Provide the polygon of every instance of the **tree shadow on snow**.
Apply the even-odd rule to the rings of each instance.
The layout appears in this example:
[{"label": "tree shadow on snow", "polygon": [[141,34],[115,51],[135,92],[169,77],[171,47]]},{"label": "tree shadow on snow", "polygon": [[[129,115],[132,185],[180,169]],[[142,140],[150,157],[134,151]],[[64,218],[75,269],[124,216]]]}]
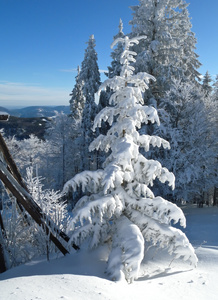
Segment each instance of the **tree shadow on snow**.
[{"label": "tree shadow on snow", "polygon": [[158,270],[153,273],[157,273],[153,275],[151,274],[145,275],[137,279],[137,281],[141,281],[152,280],[161,278],[175,275],[188,272],[193,271],[193,269],[186,270],[174,271],[170,268],[166,268],[166,269],[161,271],[159,270]]}]

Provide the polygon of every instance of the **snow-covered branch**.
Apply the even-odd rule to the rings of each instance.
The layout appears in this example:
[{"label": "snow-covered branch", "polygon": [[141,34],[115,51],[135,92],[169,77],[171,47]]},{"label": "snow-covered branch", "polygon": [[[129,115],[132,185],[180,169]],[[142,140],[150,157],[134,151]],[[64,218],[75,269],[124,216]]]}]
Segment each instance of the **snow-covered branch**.
[{"label": "snow-covered branch", "polygon": [[103,109],[95,118],[93,130],[101,126],[103,122],[108,122],[110,128],[105,135],[100,135],[89,145],[89,150],[101,150],[110,152],[103,165],[103,169],[91,172],[85,171],[77,175],[65,185],[65,189],[70,187],[74,189],[81,184],[84,192],[86,190],[92,194],[81,198],[73,211],[74,216],[68,229],[72,232],[72,240],[80,244],[87,236],[91,237],[91,248],[106,241],[111,242],[112,249],[108,259],[108,265],[107,272],[114,281],[124,278],[130,283],[138,277],[140,265],[144,255],[144,241],[150,241],[156,246],[167,247],[170,254],[174,254],[176,258],[182,257],[186,260],[190,260],[195,265],[197,261],[194,250],[183,232],[170,226],[172,222],[185,226],[185,216],[180,208],[159,196],[155,196],[151,190],[154,180],[158,178],[161,183],[167,183],[173,190],[175,185],[175,177],[168,169],[162,166],[160,162],[146,158],[139,151],[142,147],[146,151],[150,151],[150,145],[170,150],[170,144],[165,140],[157,136],[141,135],[138,130],[144,124],[153,123],[160,124],[157,110],[150,106],[143,106],[143,93],[148,87],[149,80],[156,80],[146,73],[140,73],[133,75],[134,68],[131,64],[134,60],[135,53],[129,49],[133,44],[137,44],[140,38],[130,39],[126,37],[117,39],[113,44],[120,42],[124,44],[124,50],[120,61],[122,68],[120,75],[106,80],[100,87],[98,92],[109,87],[113,92],[109,101],[111,106]]}]

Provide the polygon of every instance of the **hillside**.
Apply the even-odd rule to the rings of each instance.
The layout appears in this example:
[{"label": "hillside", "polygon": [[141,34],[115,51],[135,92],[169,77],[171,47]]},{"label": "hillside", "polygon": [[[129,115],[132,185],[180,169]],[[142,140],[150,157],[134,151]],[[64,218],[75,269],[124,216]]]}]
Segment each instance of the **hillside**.
[{"label": "hillside", "polygon": [[0,107],[0,111],[5,111],[9,113],[12,116],[23,118],[27,118],[44,117],[50,117],[54,116],[56,111],[60,113],[61,112],[68,114],[70,113],[70,109],[69,106],[28,106],[30,107],[20,108],[15,108],[17,109],[10,108]]},{"label": "hillside", "polygon": [[0,111],[6,112],[11,116],[7,122],[0,122],[0,129],[4,129],[5,135],[8,137],[14,136],[18,139],[22,140],[23,139],[29,138],[29,135],[32,134],[36,135],[38,138],[43,139],[45,130],[46,124],[50,119],[48,118],[55,116],[56,112],[60,113],[61,112],[68,114],[71,112],[69,106],[32,106],[23,108],[15,109],[11,109],[3,107],[0,107]]},{"label": "hillside", "polygon": [[57,107],[49,106],[32,106],[28,107],[19,109],[9,110],[9,112],[11,115],[23,118],[42,117],[50,117],[54,116],[56,111],[60,113],[61,112],[66,113],[64,114],[69,114],[70,112],[69,106],[55,106]]},{"label": "hillside", "polygon": [[0,130],[3,129],[6,136],[9,137],[15,136],[16,138],[20,140],[29,138],[30,135],[33,134],[38,137],[38,138],[43,139],[47,122],[49,122],[49,118],[45,117],[37,118],[21,118],[17,117],[11,116],[7,122],[0,122]]}]

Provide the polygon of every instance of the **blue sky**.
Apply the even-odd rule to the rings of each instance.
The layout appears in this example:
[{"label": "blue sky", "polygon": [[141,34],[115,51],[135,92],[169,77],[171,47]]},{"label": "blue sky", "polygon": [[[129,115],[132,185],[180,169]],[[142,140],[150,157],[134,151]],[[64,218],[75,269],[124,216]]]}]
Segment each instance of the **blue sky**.
[{"label": "blue sky", "polygon": [[[98,62],[100,70],[105,70],[111,61],[110,56],[111,51],[110,46],[114,36],[118,31],[119,19],[123,19],[124,27],[124,33],[128,33],[132,30],[128,23],[132,18],[130,6],[139,4],[139,0],[85,0],[81,1],[73,0],[0,0],[0,105],[5,107],[12,106],[53,105],[69,105],[69,94],[74,86],[77,66],[81,64],[84,57],[84,51],[90,35],[94,34],[96,41],[96,50],[98,54]],[[203,75],[208,70],[213,77],[218,73],[218,60],[217,56],[218,42],[218,0],[189,0],[189,10],[193,26],[192,30],[195,34],[198,42],[196,53],[200,55],[199,59],[202,64],[200,71]]]}]

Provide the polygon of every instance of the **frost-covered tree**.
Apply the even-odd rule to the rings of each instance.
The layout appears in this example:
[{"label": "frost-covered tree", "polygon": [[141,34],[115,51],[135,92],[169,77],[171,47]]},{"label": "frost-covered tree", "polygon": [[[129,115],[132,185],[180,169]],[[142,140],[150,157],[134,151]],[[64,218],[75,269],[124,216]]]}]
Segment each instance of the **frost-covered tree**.
[{"label": "frost-covered tree", "polygon": [[71,94],[70,93],[71,98],[69,102],[70,102],[70,105],[71,115],[74,119],[78,121],[79,120],[81,121],[82,116],[84,107],[85,105],[85,96],[83,95],[83,91],[84,81],[80,79],[80,69],[78,66],[78,73],[76,77],[76,82],[73,90]]},{"label": "frost-covered tree", "polygon": [[[108,67],[108,72],[106,73],[107,77],[112,78],[115,76],[119,76],[121,72],[122,66],[120,63],[120,59],[123,51],[123,45],[121,42],[117,43],[116,47],[111,53],[112,63],[111,61],[111,66]],[[106,90],[101,92],[101,96],[99,100],[99,106],[98,104],[99,111],[109,105],[109,100],[112,92],[108,87]],[[123,28],[123,23],[121,19],[120,18],[119,25],[119,31],[113,38],[114,41],[118,38],[122,38],[124,37]],[[109,128],[108,124],[107,123],[103,123],[99,132],[104,134]]]},{"label": "frost-covered tree", "polygon": [[[3,204],[2,213],[5,229],[5,238],[4,240],[5,246],[9,255],[8,268],[24,263],[33,259],[34,258],[47,254],[48,258],[50,253],[57,253],[57,249],[55,248],[54,244],[50,242],[49,236],[45,232],[45,230],[34,221],[29,214],[18,210],[16,199],[10,199],[7,197]],[[45,217],[49,219],[50,228],[52,233],[55,234],[55,232],[52,223],[63,231],[66,230],[68,222],[68,213],[65,202],[61,201],[62,194],[53,190],[47,190],[43,188],[42,180],[39,176],[34,176],[35,172],[32,167],[28,167],[26,175],[26,181],[29,191],[35,202],[39,205],[43,212]]]},{"label": "frost-covered tree", "polygon": [[48,123],[45,136],[47,143],[50,143],[49,151],[51,151],[48,156],[48,163],[51,167],[52,175],[55,186],[52,188],[58,189],[62,189],[65,182],[75,174],[75,167],[78,163],[78,159],[79,151],[75,151],[74,137],[76,139],[78,130],[77,123],[72,118],[61,112],[62,113],[56,113],[56,115],[50,123]]},{"label": "frost-covered tree", "polygon": [[[176,180],[176,188],[173,194],[173,200],[182,199],[189,201],[193,200],[195,196],[200,196],[214,185],[216,179],[214,170],[216,157],[217,133],[215,137],[214,127],[216,123],[214,119],[215,115],[209,100],[205,104],[205,98],[199,86],[199,89],[192,83],[185,82],[174,80],[170,90],[166,93],[165,97],[162,101],[159,109],[162,126],[156,129],[156,133],[170,141],[171,150],[165,153],[161,157],[161,162],[170,170],[175,174]],[[170,193],[169,189],[165,189],[164,194]],[[167,128],[167,132],[163,130]]]},{"label": "frost-covered tree", "polygon": [[204,94],[206,98],[210,96],[212,92],[212,88],[211,83],[212,83],[212,79],[208,71],[207,71],[204,76],[203,79],[202,87]]},{"label": "frost-covered tree", "polygon": [[216,75],[215,82],[213,84],[213,96],[212,97],[214,101],[218,102],[218,75]]},{"label": "frost-covered tree", "polygon": [[111,152],[104,163],[103,168],[95,171],[84,171],[66,183],[65,190],[72,187],[75,189],[82,184],[83,191],[87,190],[88,194],[79,200],[73,212],[73,217],[70,222],[68,229],[72,241],[81,244],[85,239],[90,238],[90,247],[95,247],[104,242],[108,242],[112,248],[108,258],[107,272],[114,281],[124,278],[130,283],[139,276],[139,268],[144,255],[144,241],[150,242],[161,248],[168,248],[168,252],[178,258],[182,257],[195,265],[197,260],[194,250],[183,232],[171,226],[171,221],[178,222],[185,227],[185,218],[181,209],[159,196],[155,196],[151,189],[155,179],[159,179],[163,183],[167,183],[174,189],[174,175],[161,165],[158,161],[146,159],[138,150],[142,147],[148,152],[150,145],[165,148],[170,148],[169,143],[157,136],[141,135],[137,130],[143,123],[154,122],[160,123],[155,107],[143,106],[143,93],[148,87],[149,80],[155,80],[153,76],[146,73],[139,73],[133,76],[134,68],[130,63],[135,62],[134,56],[137,54],[129,49],[143,37],[131,38],[119,38],[112,43],[112,47],[119,42],[123,43],[124,49],[121,59],[122,68],[120,76],[108,79],[100,86],[99,92],[108,87],[114,91],[110,99],[111,106],[105,108],[95,117],[94,130],[101,125],[102,121],[108,122],[111,126],[106,135],[100,135],[90,144],[90,150],[98,149]]},{"label": "frost-covered tree", "polygon": [[47,147],[46,142],[33,135],[29,135],[31,136],[27,139],[21,140],[17,140],[15,136],[10,138],[5,137],[5,139],[11,154],[13,158],[17,164],[22,175],[25,176],[26,172],[26,168],[30,167],[34,167],[34,169],[37,164],[40,169],[40,176],[45,176],[44,172],[46,172],[46,165],[47,167],[46,161]]},{"label": "frost-covered tree", "polygon": [[[122,68],[122,66],[120,63],[120,59],[123,52],[123,44],[120,42],[118,42],[116,47],[114,51],[112,51],[111,56],[112,59],[111,66],[108,67],[108,71],[107,75],[109,78],[113,78],[115,76],[119,76]],[[116,40],[118,38],[122,38],[124,37],[123,28],[123,23],[121,19],[120,18],[119,27],[119,33],[114,36],[114,40]]]},{"label": "frost-covered tree", "polygon": [[134,47],[134,50],[138,55],[136,59],[135,68],[136,73],[146,71],[156,77],[156,83],[151,85],[151,91],[147,93],[148,95],[148,99],[152,97],[151,93],[157,97],[163,96],[165,91],[168,90],[173,79],[181,79],[194,81],[198,79],[199,81],[199,74],[197,70],[200,65],[195,50],[196,39],[193,32],[191,30],[192,25],[191,24],[187,7],[187,3],[183,0],[139,0],[139,5],[131,7],[134,16],[130,22],[132,29],[131,37],[135,36],[146,35],[148,39],[140,41],[139,45]]},{"label": "frost-covered tree", "polygon": [[83,80],[84,82],[83,93],[85,97],[86,101],[85,106],[88,102],[92,108],[92,109],[95,114],[95,109],[96,107],[94,101],[94,95],[98,89],[100,84],[100,75],[97,60],[98,60],[97,55],[95,48],[96,47],[94,35],[91,35],[88,42],[87,41],[88,46],[85,50],[84,60],[82,61],[81,68],[79,75],[79,81]]},{"label": "frost-covered tree", "polygon": [[85,51],[84,59],[81,65],[81,70],[79,74],[79,80],[84,82],[83,89],[82,87],[83,94],[85,98],[85,102],[83,111],[82,116],[81,133],[82,132],[82,148],[83,155],[82,153],[83,158],[82,163],[83,161],[82,169],[88,168],[88,169],[92,168],[92,164],[94,160],[93,154],[89,155],[88,150],[89,143],[95,138],[91,129],[93,124],[94,119],[97,113],[97,106],[95,102],[95,96],[94,96],[98,89],[100,84],[100,75],[97,60],[97,54],[95,48],[96,44],[95,43],[94,35],[91,35],[87,44],[88,45]]}]

